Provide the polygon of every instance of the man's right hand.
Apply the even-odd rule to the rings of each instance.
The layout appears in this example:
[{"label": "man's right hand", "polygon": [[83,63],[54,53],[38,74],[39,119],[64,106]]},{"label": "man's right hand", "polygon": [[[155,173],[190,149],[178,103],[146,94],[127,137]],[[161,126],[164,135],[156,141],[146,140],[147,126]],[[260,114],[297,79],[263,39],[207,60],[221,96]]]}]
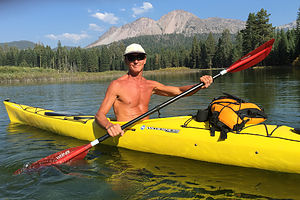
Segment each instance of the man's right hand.
[{"label": "man's right hand", "polygon": [[108,133],[111,137],[114,137],[119,135],[123,136],[124,132],[121,128],[122,127],[118,124],[110,124],[106,129]]}]

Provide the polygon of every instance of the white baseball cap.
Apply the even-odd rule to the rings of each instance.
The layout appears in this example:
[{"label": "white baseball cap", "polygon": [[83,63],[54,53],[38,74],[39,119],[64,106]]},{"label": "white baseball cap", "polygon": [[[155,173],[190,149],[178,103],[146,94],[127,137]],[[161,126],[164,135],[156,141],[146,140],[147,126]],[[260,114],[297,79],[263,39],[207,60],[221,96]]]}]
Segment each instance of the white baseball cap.
[{"label": "white baseball cap", "polygon": [[125,51],[124,56],[128,54],[135,53],[147,54],[146,53],[145,51],[140,44],[139,44],[134,43],[126,47]]}]

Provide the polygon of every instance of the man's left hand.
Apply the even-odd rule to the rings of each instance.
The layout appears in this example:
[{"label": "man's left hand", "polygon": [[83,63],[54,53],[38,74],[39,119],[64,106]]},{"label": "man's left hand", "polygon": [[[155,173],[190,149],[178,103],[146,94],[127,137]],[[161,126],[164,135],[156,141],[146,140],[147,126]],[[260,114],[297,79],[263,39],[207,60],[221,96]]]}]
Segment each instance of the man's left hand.
[{"label": "man's left hand", "polygon": [[208,88],[211,84],[213,81],[213,80],[212,76],[206,75],[205,75],[201,77],[200,80],[200,81],[204,83],[204,86],[200,87],[203,89],[204,88]]}]

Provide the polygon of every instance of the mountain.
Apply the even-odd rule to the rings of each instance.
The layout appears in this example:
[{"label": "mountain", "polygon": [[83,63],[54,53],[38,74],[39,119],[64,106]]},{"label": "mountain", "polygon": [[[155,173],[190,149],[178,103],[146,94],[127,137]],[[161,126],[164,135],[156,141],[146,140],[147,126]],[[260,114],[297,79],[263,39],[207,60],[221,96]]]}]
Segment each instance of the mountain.
[{"label": "mountain", "polygon": [[288,30],[295,29],[297,25],[296,24],[296,20],[288,24],[282,25],[275,28],[278,29],[282,29],[286,31]]},{"label": "mountain", "polygon": [[5,47],[7,45],[9,47],[17,47],[19,49],[24,50],[22,49],[34,48],[34,47],[36,44],[32,42],[24,40],[20,40],[22,41],[15,41],[11,42],[1,43],[0,44],[1,47]]},{"label": "mountain", "polygon": [[129,38],[145,35],[153,35],[178,34],[183,34],[186,36],[190,36],[194,34],[213,33],[222,33],[224,29],[229,29],[230,33],[235,33],[244,28],[245,26],[245,22],[240,20],[219,18],[215,17],[213,18],[201,19],[193,14],[182,10],[175,10],[161,17],[158,21],[148,18],[140,18],[135,21],[131,23],[126,24],[120,27],[113,26],[96,41],[86,47],[88,48],[103,45],[109,44],[113,42]]}]

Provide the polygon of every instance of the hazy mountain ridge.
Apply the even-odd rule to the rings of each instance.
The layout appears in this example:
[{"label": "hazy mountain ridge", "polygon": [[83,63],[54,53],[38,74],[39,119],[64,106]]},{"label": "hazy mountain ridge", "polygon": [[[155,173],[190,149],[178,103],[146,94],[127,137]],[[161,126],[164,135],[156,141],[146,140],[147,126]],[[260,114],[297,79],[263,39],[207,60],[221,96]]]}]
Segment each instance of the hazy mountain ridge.
[{"label": "hazy mountain ridge", "polygon": [[292,22],[287,24],[276,27],[276,29],[282,29],[286,31],[288,30],[295,29],[297,25],[296,22],[296,20]]},{"label": "hazy mountain ridge", "polygon": [[26,49],[31,48],[33,49],[36,44],[37,43],[30,42],[32,41],[21,40],[19,41],[14,41],[10,42],[0,43],[0,45],[3,49],[6,46],[11,47],[15,47],[22,50]]}]

